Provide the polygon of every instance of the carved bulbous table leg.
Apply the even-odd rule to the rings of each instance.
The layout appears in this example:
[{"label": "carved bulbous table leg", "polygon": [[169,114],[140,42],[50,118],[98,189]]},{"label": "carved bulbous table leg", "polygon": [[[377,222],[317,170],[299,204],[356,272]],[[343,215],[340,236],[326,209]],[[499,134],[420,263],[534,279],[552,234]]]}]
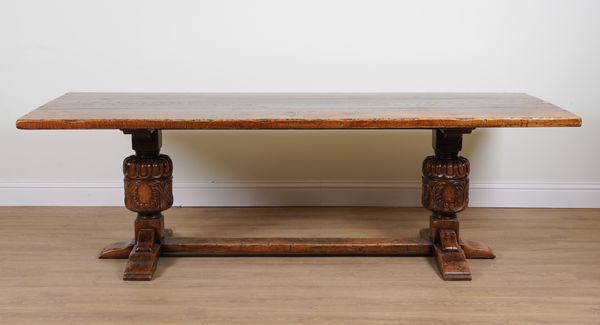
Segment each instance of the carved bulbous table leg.
[{"label": "carved bulbous table leg", "polygon": [[456,213],[465,210],[468,204],[469,181],[468,177],[470,166],[467,159],[458,155],[462,147],[462,135],[471,131],[463,129],[433,130],[433,145],[436,155],[427,157],[423,163],[422,192],[422,202],[423,206],[433,212],[430,218],[430,228],[421,231],[421,237],[429,238],[434,246],[434,252],[439,267],[444,280],[471,280],[471,271],[465,258],[495,258],[490,249],[476,242],[461,242],[459,222]]},{"label": "carved bulbous table leg", "polygon": [[166,233],[164,226],[164,217],[161,212],[171,207],[173,203],[172,186],[172,173],[173,165],[171,159],[166,155],[160,154],[161,140],[161,130],[138,130],[131,131],[133,147],[137,154],[128,157],[124,160],[123,167],[125,195],[125,205],[129,210],[139,213],[134,223],[134,238],[132,242],[123,242],[114,244],[105,248],[101,254],[100,258],[116,258],[128,256],[129,260],[123,276],[123,280],[151,280],[156,267],[162,243]]}]

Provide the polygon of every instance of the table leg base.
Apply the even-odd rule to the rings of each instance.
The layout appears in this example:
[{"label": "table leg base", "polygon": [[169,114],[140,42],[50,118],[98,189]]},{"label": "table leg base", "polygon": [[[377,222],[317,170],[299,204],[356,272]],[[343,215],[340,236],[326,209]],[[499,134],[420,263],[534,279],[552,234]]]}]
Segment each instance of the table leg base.
[{"label": "table leg base", "polygon": [[[496,257],[491,248],[477,241],[463,241],[461,238],[459,241],[461,247],[464,252],[467,259],[493,259]],[[419,237],[425,239],[430,239],[430,228],[422,228],[419,232]]]},{"label": "table leg base", "polygon": [[447,281],[469,281],[472,279],[469,265],[466,259],[465,253],[461,249],[454,251],[446,251],[437,245],[434,245],[436,260],[443,279]]},{"label": "table leg base", "polygon": [[[102,249],[98,256],[101,259],[127,259],[129,256],[135,244],[134,240],[132,238],[131,240],[125,241],[116,242],[108,245]],[[165,236],[170,237],[173,235],[172,229],[165,229],[164,232]]]},{"label": "table leg base", "polygon": [[138,235],[138,239],[131,251],[128,258],[128,262],[123,276],[123,280],[151,280],[155,271],[161,251],[161,245],[156,243],[156,231],[153,229],[141,229]]},{"label": "table leg base", "polygon": [[101,259],[124,259],[128,258],[133,248],[134,244],[133,240],[126,241],[122,241],[113,243],[108,245],[101,250],[98,257]]},{"label": "table leg base", "polygon": [[459,240],[460,244],[467,258],[472,259],[493,259],[496,257],[491,248],[477,241],[467,241]]},{"label": "table leg base", "polygon": [[431,242],[429,235],[429,229],[421,229],[419,238],[396,239],[392,238],[205,238],[171,237],[172,231],[167,231],[167,235],[160,244],[154,244],[151,252],[136,252],[133,241],[124,241],[112,244],[104,248],[100,254],[99,258],[124,259],[130,259],[123,279],[128,280],[151,280],[159,256],[318,256],[435,256],[443,279],[448,280],[471,280],[471,275],[466,258],[495,258],[490,248],[477,242],[469,241],[465,242],[460,241],[460,251],[446,251]]}]

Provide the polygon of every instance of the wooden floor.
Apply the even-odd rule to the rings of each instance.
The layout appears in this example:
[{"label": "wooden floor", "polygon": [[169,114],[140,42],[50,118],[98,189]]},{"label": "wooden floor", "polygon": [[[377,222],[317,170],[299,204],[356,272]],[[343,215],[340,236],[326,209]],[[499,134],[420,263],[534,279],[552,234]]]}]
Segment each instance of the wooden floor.
[{"label": "wooden floor", "polygon": [[[122,208],[14,208],[2,207],[0,213],[0,324],[122,324],[184,323],[205,324],[502,324],[600,324],[600,210],[536,209],[469,209],[461,214],[461,237],[479,240],[495,248],[496,260],[470,260],[473,282],[444,282],[440,278],[432,258],[416,257],[297,257],[161,258],[155,280],[148,282],[123,282],[121,278],[126,260],[100,260],[95,257],[102,245],[131,237],[133,214]],[[353,237],[416,236],[418,229],[428,224],[427,212],[421,209],[367,208],[187,208],[167,210],[166,223],[180,236],[221,236],[244,237],[277,236]]]}]

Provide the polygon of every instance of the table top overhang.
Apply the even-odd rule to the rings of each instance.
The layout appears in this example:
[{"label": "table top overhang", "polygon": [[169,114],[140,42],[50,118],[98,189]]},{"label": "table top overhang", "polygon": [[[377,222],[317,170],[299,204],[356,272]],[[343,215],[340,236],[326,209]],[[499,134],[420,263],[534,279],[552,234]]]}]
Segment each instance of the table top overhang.
[{"label": "table top overhang", "polygon": [[51,101],[19,119],[16,126],[21,129],[408,129],[510,127],[553,127],[582,125],[580,117],[543,100],[523,93],[68,93]]}]

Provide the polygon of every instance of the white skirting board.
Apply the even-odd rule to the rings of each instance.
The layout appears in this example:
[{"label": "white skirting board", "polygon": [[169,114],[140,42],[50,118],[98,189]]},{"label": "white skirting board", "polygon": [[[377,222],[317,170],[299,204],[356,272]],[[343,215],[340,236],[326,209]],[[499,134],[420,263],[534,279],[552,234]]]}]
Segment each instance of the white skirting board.
[{"label": "white skirting board", "polygon": [[[220,206],[227,207],[250,206],[373,206],[396,207],[420,207],[421,185],[416,182],[313,181],[299,181],[277,182],[174,182],[175,206]],[[600,183],[579,183],[491,182],[483,183],[471,182],[470,187],[470,207],[536,207],[559,208],[600,208]],[[22,181],[0,182],[0,205],[5,206],[123,206],[123,186],[121,182],[100,182],[96,181],[76,182],[59,181],[43,182]]]}]

